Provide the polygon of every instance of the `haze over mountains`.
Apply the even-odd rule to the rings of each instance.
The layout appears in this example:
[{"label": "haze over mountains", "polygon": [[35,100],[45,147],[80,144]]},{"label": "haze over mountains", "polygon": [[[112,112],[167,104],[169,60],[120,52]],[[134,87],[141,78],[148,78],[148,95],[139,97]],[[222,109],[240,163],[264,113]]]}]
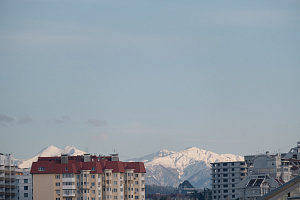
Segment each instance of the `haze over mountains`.
[{"label": "haze over mountains", "polygon": [[[199,188],[210,187],[210,163],[217,162],[223,162],[243,160],[242,156],[230,154],[219,154],[194,147],[191,147],[178,152],[174,151],[163,150],[144,156],[127,160],[127,162],[144,162],[147,171],[146,178],[146,184],[151,184],[176,187],[185,180],[189,180],[194,186]],[[60,156],[61,154],[78,155],[82,155],[86,152],[77,149],[73,146],[67,146],[63,150],[51,145],[41,151],[35,156],[29,159],[18,160],[17,165],[21,168],[29,168],[33,162],[37,161],[38,157]]]}]

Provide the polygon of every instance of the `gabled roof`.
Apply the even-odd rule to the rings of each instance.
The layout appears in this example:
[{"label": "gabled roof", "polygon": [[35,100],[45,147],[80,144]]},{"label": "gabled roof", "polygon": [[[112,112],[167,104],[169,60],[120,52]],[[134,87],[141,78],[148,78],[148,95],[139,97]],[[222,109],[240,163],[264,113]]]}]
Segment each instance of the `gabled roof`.
[{"label": "gabled roof", "polygon": [[186,180],[177,187],[179,188],[187,188],[194,189],[194,185],[193,187],[190,182],[187,180]]},{"label": "gabled roof", "polygon": [[131,162],[111,161],[110,157],[101,157],[91,156],[91,161],[85,163],[82,156],[69,156],[67,163],[61,163],[61,157],[42,157],[38,158],[38,161],[33,163],[31,169],[31,174],[57,174],[72,173],[79,174],[81,170],[90,170],[90,174],[97,173],[103,173],[103,169],[112,169],[112,173],[124,173],[126,169],[133,169],[135,173],[146,173],[145,167],[143,162]]}]

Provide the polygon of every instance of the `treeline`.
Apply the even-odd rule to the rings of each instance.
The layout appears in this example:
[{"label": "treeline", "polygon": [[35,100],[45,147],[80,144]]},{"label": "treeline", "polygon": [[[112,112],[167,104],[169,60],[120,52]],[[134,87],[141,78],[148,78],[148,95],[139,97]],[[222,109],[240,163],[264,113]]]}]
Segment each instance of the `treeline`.
[{"label": "treeline", "polygon": [[148,194],[157,194],[157,193],[161,194],[168,195],[176,193],[176,188],[170,186],[166,186],[150,185],[145,185],[145,192],[146,196]]}]

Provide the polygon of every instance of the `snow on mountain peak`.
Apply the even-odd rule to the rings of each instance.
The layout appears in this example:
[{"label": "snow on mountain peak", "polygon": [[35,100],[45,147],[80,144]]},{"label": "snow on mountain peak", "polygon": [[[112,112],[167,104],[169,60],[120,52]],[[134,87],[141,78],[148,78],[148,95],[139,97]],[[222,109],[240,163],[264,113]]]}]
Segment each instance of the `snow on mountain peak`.
[{"label": "snow on mountain peak", "polygon": [[139,158],[133,160],[145,162],[145,165],[148,175],[146,179],[147,184],[169,185],[170,186],[177,187],[179,183],[185,180],[189,180],[196,186],[200,187],[204,187],[208,186],[210,179],[210,163],[219,162],[230,162],[236,161],[243,160],[243,157],[241,156],[230,154],[219,154],[209,151],[205,150],[195,147],[190,147],[178,152],[174,151],[169,151],[164,149],[155,153]]},{"label": "snow on mountain peak", "polygon": [[77,149],[72,145],[66,146],[65,148],[61,149],[58,148],[52,145],[51,145],[47,147],[46,147],[35,156],[31,158],[27,159],[23,159],[18,161],[17,164],[19,168],[30,168],[32,164],[32,162],[36,162],[38,159],[38,157],[52,157],[61,156],[61,154],[67,154],[71,156],[82,155],[86,153],[82,151]]}]

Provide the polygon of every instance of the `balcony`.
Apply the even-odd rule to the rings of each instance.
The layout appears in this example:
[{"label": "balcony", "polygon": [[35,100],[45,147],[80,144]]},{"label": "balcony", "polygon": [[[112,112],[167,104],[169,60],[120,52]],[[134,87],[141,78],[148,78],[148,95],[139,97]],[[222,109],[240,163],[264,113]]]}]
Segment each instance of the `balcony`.
[{"label": "balcony", "polygon": [[73,189],[75,190],[76,186],[74,185],[63,185],[62,187],[63,191],[65,188],[66,190]]},{"label": "balcony", "polygon": [[75,197],[76,195],[75,188],[74,190],[68,189],[67,190],[63,190],[63,197]]}]

